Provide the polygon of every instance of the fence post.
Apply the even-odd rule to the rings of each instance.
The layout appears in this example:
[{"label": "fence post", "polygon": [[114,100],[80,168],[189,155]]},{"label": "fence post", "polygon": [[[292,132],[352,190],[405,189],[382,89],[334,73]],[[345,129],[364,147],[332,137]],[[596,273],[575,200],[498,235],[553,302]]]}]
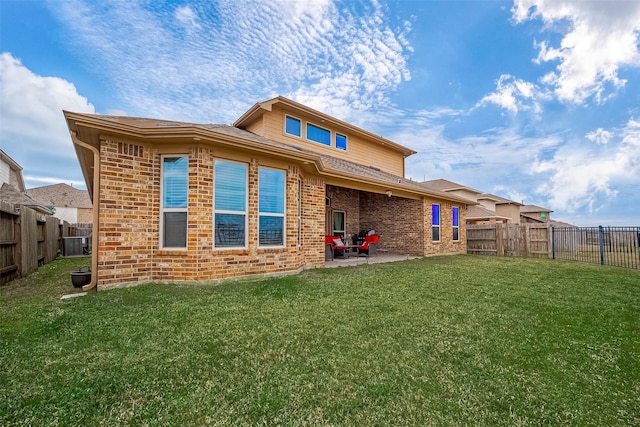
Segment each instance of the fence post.
[{"label": "fence post", "polygon": [[501,257],[505,256],[504,255],[504,239],[503,232],[502,223],[497,223],[495,228],[496,232],[496,256]]},{"label": "fence post", "polygon": [[555,259],[555,227],[553,226],[551,226],[551,245],[552,259]]},{"label": "fence post", "polygon": [[599,226],[599,244],[600,260],[600,264],[604,266],[604,237],[603,226]]}]

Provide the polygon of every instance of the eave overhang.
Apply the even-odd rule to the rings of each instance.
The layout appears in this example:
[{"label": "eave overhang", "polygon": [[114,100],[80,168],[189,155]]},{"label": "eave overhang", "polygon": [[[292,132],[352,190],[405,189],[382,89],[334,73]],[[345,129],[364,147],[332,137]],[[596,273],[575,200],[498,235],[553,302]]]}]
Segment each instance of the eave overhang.
[{"label": "eave overhang", "polygon": [[[260,154],[265,156],[282,158],[299,164],[303,171],[323,177],[327,183],[334,183],[384,194],[390,190],[394,195],[414,198],[429,197],[456,202],[465,205],[477,205],[474,201],[453,194],[432,190],[404,178],[394,176],[390,179],[380,179],[347,172],[331,167],[319,154],[286,144],[268,140],[243,130],[217,125],[202,125],[173,122],[161,122],[143,119],[123,118],[75,113],[64,111],[69,130],[79,139],[99,150],[100,140],[111,137],[118,139],[134,140],[151,144],[176,143],[224,146],[235,150],[239,149]],[[90,150],[74,144],[81,168],[92,199],[94,158]],[[160,122],[161,126],[135,126],[136,119],[148,124]],[[367,166],[356,165],[361,169]]]}]

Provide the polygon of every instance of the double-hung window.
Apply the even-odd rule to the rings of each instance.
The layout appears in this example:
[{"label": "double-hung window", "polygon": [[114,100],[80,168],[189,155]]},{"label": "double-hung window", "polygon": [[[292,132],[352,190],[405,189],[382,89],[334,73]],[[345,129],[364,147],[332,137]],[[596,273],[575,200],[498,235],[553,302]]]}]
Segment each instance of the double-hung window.
[{"label": "double-hung window", "polygon": [[188,156],[184,155],[180,156],[162,156],[161,181],[161,248],[186,248],[187,244],[187,217],[188,195]]},{"label": "double-hung window", "polygon": [[460,240],[459,227],[459,208],[457,207],[453,207],[452,210],[452,219],[453,237],[453,241],[458,241]]},{"label": "double-hung window", "polygon": [[214,169],[214,247],[219,248],[241,248],[246,247],[247,235],[247,193],[248,173],[247,164],[216,159]]},{"label": "double-hung window", "polygon": [[440,204],[432,204],[432,241],[436,242],[440,241]]},{"label": "double-hung window", "polygon": [[259,213],[259,246],[284,246],[285,216],[285,171],[261,167],[259,169],[259,199],[258,203]]},{"label": "double-hung window", "polygon": [[298,137],[301,137],[301,120],[287,115],[285,118],[285,133],[291,135]]}]

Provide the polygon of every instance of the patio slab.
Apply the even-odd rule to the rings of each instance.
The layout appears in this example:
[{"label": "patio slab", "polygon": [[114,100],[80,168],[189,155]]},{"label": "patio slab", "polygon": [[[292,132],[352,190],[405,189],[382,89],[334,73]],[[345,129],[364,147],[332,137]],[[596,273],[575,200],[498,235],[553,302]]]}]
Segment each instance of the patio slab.
[{"label": "patio slab", "polygon": [[373,264],[380,263],[401,261],[419,258],[416,256],[405,254],[391,254],[378,252],[378,254],[367,257],[363,255],[359,256],[354,256],[343,258],[337,257],[330,261],[325,261],[325,267],[328,268],[340,267],[364,264]]}]

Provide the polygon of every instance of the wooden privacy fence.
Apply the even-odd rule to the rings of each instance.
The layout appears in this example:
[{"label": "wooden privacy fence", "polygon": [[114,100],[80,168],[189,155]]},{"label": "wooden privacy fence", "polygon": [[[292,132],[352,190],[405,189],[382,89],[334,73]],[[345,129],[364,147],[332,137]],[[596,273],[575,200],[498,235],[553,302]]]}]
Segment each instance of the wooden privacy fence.
[{"label": "wooden privacy fence", "polygon": [[550,233],[550,227],[545,224],[498,224],[489,224],[467,225],[467,253],[471,254],[501,256],[515,256],[541,258],[552,258],[552,249]]},{"label": "wooden privacy fence", "polygon": [[4,201],[0,201],[0,285],[4,284],[19,277],[23,277],[37,270],[39,266],[53,261],[58,256],[60,231],[58,219],[51,216],[39,214],[35,211],[27,207],[14,205]]}]

